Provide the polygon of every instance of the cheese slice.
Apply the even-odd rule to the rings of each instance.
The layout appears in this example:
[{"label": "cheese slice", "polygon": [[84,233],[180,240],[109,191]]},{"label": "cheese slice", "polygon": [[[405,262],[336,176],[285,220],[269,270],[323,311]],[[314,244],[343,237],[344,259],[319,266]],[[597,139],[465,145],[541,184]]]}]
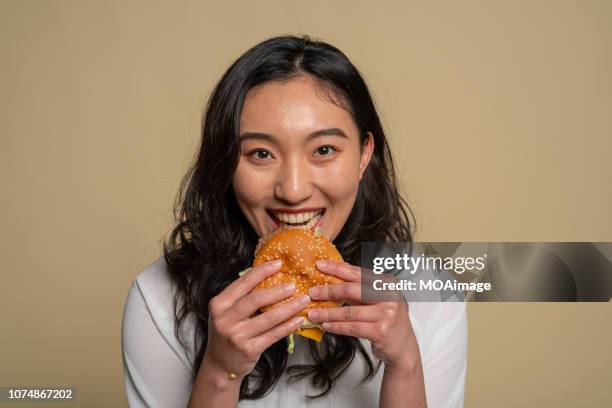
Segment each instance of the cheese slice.
[{"label": "cheese slice", "polygon": [[313,328],[307,328],[297,329],[296,334],[300,335],[307,338],[320,342],[322,339],[324,332],[320,329],[316,327],[311,327]]}]

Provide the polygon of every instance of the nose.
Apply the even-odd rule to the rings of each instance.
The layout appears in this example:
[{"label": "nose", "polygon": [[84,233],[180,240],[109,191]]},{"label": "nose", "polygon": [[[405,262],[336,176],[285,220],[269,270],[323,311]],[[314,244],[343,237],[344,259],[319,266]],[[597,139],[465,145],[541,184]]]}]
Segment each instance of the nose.
[{"label": "nose", "polygon": [[312,195],[314,187],[311,173],[307,162],[303,158],[297,157],[293,157],[286,160],[280,168],[277,177],[274,190],[275,197],[280,200],[292,204],[297,204],[306,200]]}]

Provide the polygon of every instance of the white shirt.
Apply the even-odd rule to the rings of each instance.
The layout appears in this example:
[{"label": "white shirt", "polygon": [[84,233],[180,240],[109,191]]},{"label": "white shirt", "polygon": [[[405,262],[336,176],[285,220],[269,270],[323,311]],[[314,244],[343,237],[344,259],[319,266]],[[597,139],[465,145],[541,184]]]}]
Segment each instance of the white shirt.
[{"label": "white shirt", "polygon": [[[173,301],[174,287],[168,275],[165,262],[162,256],[138,275],[130,288],[124,310],[122,326],[122,341],[125,384],[129,407],[186,407],[191,394],[192,384],[190,371],[194,358],[195,350],[191,342],[186,353],[175,337]],[[420,350],[424,376],[426,397],[429,408],[453,407],[463,407],[467,360],[467,321],[466,304],[462,302],[408,302],[409,315]],[[373,379],[358,387],[366,368],[360,353],[356,353],[354,360],[327,396],[306,403],[303,396],[317,394],[321,391],[312,387],[308,377],[293,384],[288,384],[285,372],[269,394],[258,400],[244,400],[239,402],[238,407],[248,407],[369,408],[378,406],[379,393],[384,370],[384,364]],[[287,366],[298,363],[307,363],[311,361],[305,345],[307,339],[295,335],[295,352],[288,355]],[[195,325],[194,320],[187,319],[184,325],[185,338],[191,340]],[[372,354],[368,340],[360,339],[375,366],[378,361]]]}]

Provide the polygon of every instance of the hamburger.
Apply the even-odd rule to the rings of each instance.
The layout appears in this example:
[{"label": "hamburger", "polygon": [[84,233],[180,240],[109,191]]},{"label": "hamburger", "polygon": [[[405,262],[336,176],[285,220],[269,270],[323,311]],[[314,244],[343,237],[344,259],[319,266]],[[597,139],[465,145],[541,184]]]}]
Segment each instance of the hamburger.
[{"label": "hamburger", "polygon": [[[256,250],[253,267],[275,259],[281,259],[283,263],[280,271],[266,278],[255,287],[253,291],[291,282],[295,284],[296,290],[292,296],[279,302],[262,308],[260,312],[265,312],[307,293],[310,287],[329,284],[343,283],[343,280],[334,276],[321,273],[317,268],[315,262],[319,260],[326,260],[342,262],[343,258],[334,245],[321,233],[319,228],[312,229],[284,227],[261,239]],[[295,334],[320,342],[323,336],[324,331],[320,324],[309,321],[307,315],[309,310],[315,308],[330,308],[342,306],[343,302],[331,301],[311,300],[310,304],[296,315],[304,317],[304,321]],[[289,338],[289,352],[293,351],[293,333]]]}]

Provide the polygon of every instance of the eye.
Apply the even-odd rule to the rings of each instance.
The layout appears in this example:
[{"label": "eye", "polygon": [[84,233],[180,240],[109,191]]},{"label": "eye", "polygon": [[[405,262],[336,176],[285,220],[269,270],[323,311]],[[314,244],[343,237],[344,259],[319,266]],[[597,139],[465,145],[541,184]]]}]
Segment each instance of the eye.
[{"label": "eye", "polygon": [[260,161],[268,159],[272,157],[271,153],[268,151],[264,149],[255,149],[248,153],[248,156],[253,159],[257,161]]},{"label": "eye", "polygon": [[325,145],[318,147],[316,152],[315,155],[322,156],[329,156],[333,155],[333,153],[338,151],[338,149],[333,146],[329,145]]}]

